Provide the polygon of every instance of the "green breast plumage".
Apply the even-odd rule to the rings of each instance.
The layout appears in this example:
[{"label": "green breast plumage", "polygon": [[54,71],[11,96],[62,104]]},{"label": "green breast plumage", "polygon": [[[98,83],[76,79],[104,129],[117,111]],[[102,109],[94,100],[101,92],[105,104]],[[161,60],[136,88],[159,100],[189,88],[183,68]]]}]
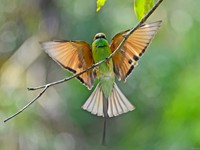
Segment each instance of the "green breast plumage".
[{"label": "green breast plumage", "polygon": [[[104,94],[107,98],[111,93],[113,88],[114,78],[113,63],[111,58],[108,62],[105,62],[100,65],[99,66],[96,70],[97,74],[97,76],[100,80]],[[103,60],[111,54],[111,50],[109,46],[108,41],[104,39],[97,39],[99,40],[95,40],[92,45],[92,50],[93,58],[95,62],[96,63],[102,60]]]}]

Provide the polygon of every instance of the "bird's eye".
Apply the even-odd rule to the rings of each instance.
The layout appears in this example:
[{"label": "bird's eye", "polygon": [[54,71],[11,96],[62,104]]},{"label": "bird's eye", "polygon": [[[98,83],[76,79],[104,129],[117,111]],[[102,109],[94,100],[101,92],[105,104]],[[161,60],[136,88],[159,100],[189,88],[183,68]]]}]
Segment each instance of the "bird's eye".
[{"label": "bird's eye", "polygon": [[102,38],[106,39],[105,35],[101,35],[101,39]]}]

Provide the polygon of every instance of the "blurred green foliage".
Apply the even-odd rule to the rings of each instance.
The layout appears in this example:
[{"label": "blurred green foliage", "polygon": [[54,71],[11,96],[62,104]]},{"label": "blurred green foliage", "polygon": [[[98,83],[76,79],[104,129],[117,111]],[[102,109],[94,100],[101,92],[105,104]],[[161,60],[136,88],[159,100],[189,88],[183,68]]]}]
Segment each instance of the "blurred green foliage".
[{"label": "blurred green foliage", "polygon": [[[107,138],[109,145],[103,148],[100,144],[103,121],[102,119],[82,110],[81,107],[91,92],[78,81],[75,79],[49,89],[40,99],[27,110],[17,117],[9,122],[0,124],[0,150],[100,150],[104,149],[117,150],[162,150],[191,150],[194,148],[200,148],[200,121],[199,117],[200,111],[200,54],[199,50],[200,28],[200,1],[187,1],[178,0],[174,1],[164,1],[154,14],[149,18],[148,22],[163,20],[161,28],[152,43],[126,83],[117,82],[120,88],[128,98],[136,107],[134,111],[109,120],[108,125],[108,133]],[[38,42],[52,39],[83,40],[91,43],[94,35],[98,32],[103,32],[107,34],[107,38],[110,39],[117,33],[133,27],[137,23],[133,10],[133,1],[107,1],[102,11],[96,14],[96,1],[86,0],[18,0],[11,1],[0,0],[0,108],[0,121],[4,119],[18,110],[32,99],[39,92],[27,92],[26,87],[39,85],[58,80],[70,75],[71,74],[62,69],[46,55],[40,47]]]}]

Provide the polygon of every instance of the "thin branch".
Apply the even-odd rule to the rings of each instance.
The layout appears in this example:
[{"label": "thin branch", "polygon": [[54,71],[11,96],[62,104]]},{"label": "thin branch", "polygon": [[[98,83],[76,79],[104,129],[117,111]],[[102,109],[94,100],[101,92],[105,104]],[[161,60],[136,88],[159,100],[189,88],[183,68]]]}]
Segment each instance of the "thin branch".
[{"label": "thin branch", "polygon": [[16,113],[9,117],[4,120],[4,122],[6,122],[11,119],[15,117],[16,116],[21,113],[33,103],[44,94],[45,90],[46,91],[48,87],[47,85],[35,98],[20,110]]},{"label": "thin branch", "polygon": [[16,116],[21,113],[33,103],[44,94],[45,91],[51,86],[59,84],[67,81],[79,76],[84,73],[98,66],[104,62],[108,60],[113,57],[113,56],[123,45],[126,41],[129,36],[139,27],[145,22],[148,18],[157,8],[161,3],[164,0],[158,0],[157,2],[147,14],[137,23],[135,27],[130,30],[130,31],[123,35],[123,37],[124,37],[119,45],[111,55],[103,60],[98,62],[99,63],[94,64],[90,67],[79,73],[73,75],[67,78],[65,78],[61,80],[57,81],[44,85],[36,87],[29,87],[28,90],[36,90],[44,88],[35,98],[20,110],[18,112],[11,116],[5,119],[4,122],[6,122]]}]

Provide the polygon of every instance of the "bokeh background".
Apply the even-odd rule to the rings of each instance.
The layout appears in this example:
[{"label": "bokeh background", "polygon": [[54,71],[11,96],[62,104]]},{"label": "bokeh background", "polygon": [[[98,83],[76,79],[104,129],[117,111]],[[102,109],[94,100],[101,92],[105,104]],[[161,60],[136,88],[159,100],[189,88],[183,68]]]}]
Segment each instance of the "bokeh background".
[{"label": "bokeh background", "polygon": [[117,33],[125,30],[134,26],[137,22],[133,9],[133,0],[108,0],[99,13],[96,12],[96,0],[15,0],[11,1],[5,0],[0,0],[0,122],[0,150],[100,150],[104,149],[115,150],[189,150],[200,149],[200,48],[199,44],[200,40],[200,0],[186,1],[181,0],[171,1],[165,0],[155,12],[148,20],[148,22],[163,20],[162,26],[152,43],[139,63],[125,84],[121,82],[117,82],[120,88],[128,98],[136,107],[134,111],[109,120],[108,125],[107,140],[108,146],[104,148],[101,144],[103,120],[81,109],[82,105],[91,93],[87,88],[82,85],[75,79],[65,83],[49,88],[47,92],[35,103],[23,113],[7,123],[3,123],[4,119],[17,111],[35,97],[39,91],[26,91],[27,87],[40,85],[61,79],[71,74],[61,68],[46,55],[39,45],[39,41],[45,41],[53,39],[82,40],[86,41],[91,44],[94,35],[98,32],[102,32],[106,33],[109,40]]}]

